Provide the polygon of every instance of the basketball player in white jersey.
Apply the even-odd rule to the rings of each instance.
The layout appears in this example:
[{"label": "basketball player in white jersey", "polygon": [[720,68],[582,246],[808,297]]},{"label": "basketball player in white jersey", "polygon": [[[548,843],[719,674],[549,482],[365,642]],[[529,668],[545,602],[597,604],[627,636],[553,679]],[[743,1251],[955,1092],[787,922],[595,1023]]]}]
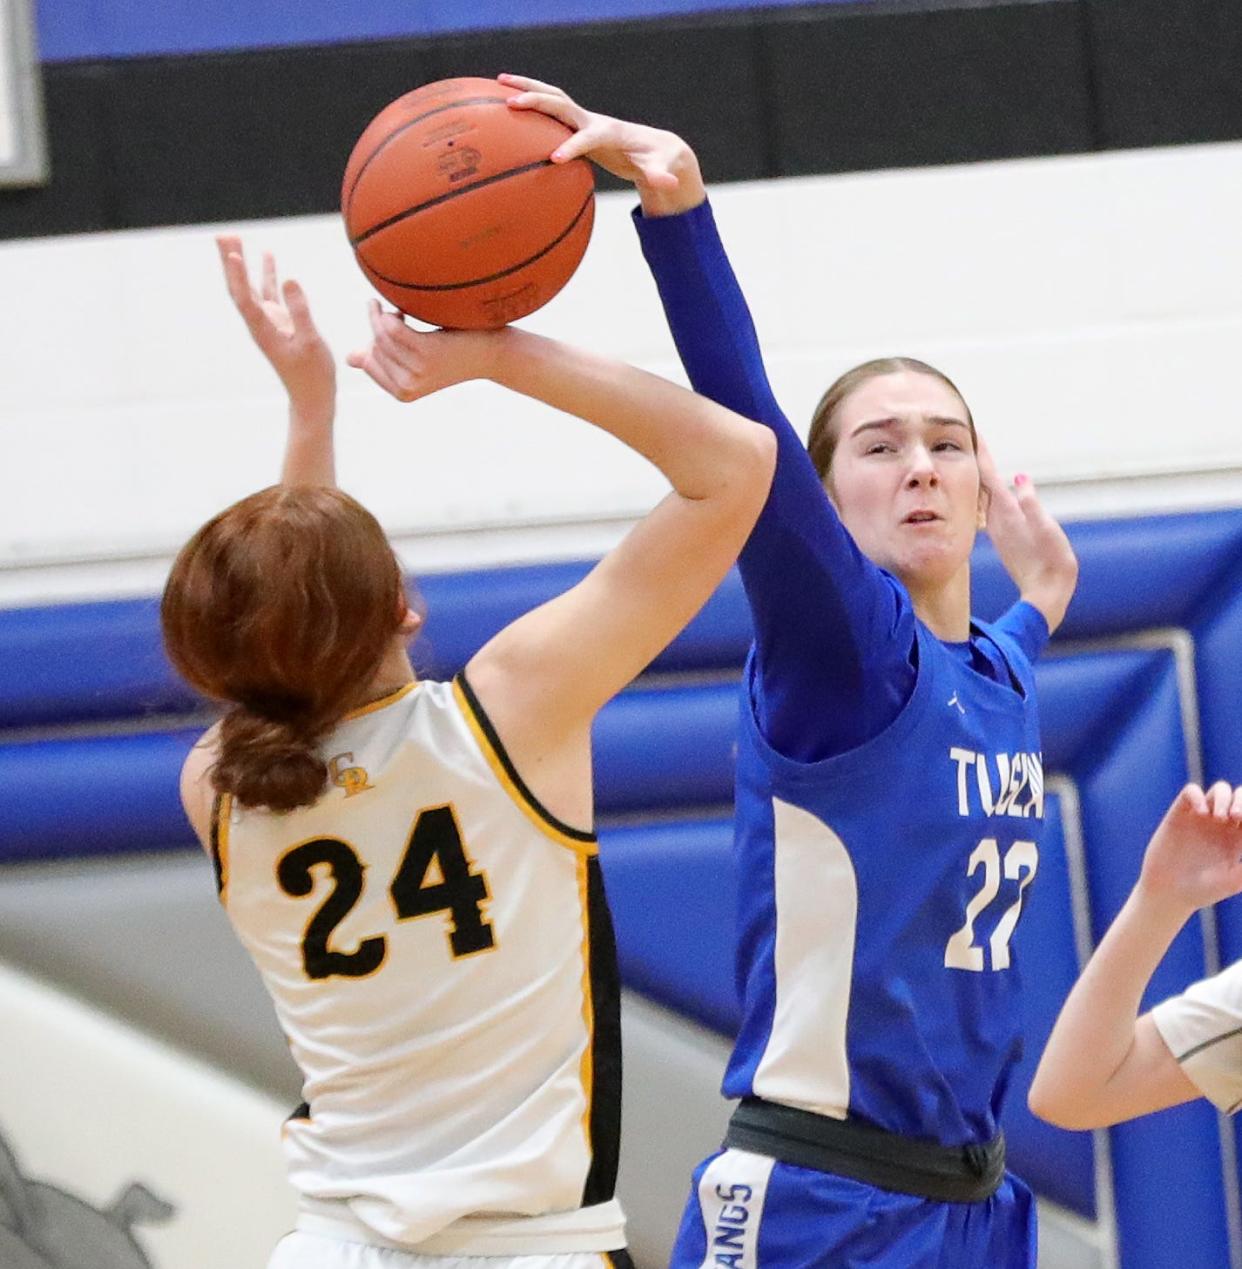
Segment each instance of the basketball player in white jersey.
[{"label": "basketball player in white jersey", "polygon": [[1242,892],[1242,788],[1219,782],[1206,791],[1189,784],[1173,803],[1148,846],[1137,883],[1067,999],[1048,1042],[1028,1096],[1032,1112],[1065,1129],[1090,1129],[1109,1126],[1203,1096],[1227,1114],[1242,1108],[1242,961],[1139,1016],[1140,1001],[1152,976],[1179,931],[1196,911]]},{"label": "basketball player in white jersey", "polygon": [[167,649],[178,670],[227,711],[185,762],[181,789],[187,814],[214,861],[221,901],[268,988],[304,1080],[306,1102],[284,1130],[291,1180],[300,1197],[298,1228],[275,1249],[270,1269],[439,1269],[481,1256],[531,1269],[590,1269],[625,1261],[623,1217],[614,1195],[619,1119],[619,996],[615,955],[592,827],[590,730],[595,713],[680,631],[724,576],[760,510],[770,484],[775,449],[766,430],[663,380],[520,331],[419,333],[374,305],[372,346],[349,361],[403,402],[468,379],[487,378],[586,420],[655,462],[673,491],[575,587],[497,633],[450,684],[417,680],[406,650],[420,619],[408,606],[397,561],[375,518],[333,485],[334,364],[296,283],[279,290],[269,258],[260,292],[252,292],[237,239],[220,240],[232,299],[290,394],[290,430],[282,483],[236,503],[200,529],[176,558],[161,608]]}]

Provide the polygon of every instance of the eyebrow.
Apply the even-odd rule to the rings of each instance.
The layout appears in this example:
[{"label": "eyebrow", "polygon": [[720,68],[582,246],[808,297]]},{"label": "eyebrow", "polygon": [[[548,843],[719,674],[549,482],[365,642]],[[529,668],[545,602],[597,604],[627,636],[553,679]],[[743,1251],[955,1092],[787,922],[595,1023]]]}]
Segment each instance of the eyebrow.
[{"label": "eyebrow", "polygon": [[[869,430],[889,429],[895,427],[901,426],[904,421],[894,417],[889,417],[865,422],[857,426],[850,435],[854,436]],[[933,415],[928,417],[928,422],[934,425],[958,427],[969,431],[968,423],[954,417]]]}]

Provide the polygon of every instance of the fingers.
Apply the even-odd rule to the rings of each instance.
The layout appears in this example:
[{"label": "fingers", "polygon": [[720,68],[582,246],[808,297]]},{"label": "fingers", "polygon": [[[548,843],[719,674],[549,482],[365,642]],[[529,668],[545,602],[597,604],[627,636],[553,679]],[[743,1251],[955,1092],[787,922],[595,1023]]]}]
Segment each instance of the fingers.
[{"label": "fingers", "polygon": [[[517,110],[534,110],[554,118],[576,132],[583,127],[589,116],[586,111],[564,96],[543,92],[526,92],[509,99],[506,105]],[[560,153],[560,147],[556,153]]]},{"label": "fingers", "polygon": [[274,303],[278,301],[278,293],[276,268],[273,253],[265,251],[262,258],[262,286],[261,290],[262,298],[266,301]]},{"label": "fingers", "polygon": [[1198,784],[1188,783],[1180,792],[1172,807],[1170,812],[1183,811],[1188,811],[1197,815],[1206,815],[1208,811],[1208,803],[1204,791]]},{"label": "fingers", "polygon": [[313,335],[317,332],[311,313],[308,300],[300,284],[295,279],[288,279],[282,284],[281,293],[286,308],[291,318],[294,330],[298,334]]},{"label": "fingers", "polygon": [[1224,824],[1229,817],[1234,791],[1231,785],[1225,781],[1218,781],[1211,786],[1206,795],[1207,804],[1213,819]]},{"label": "fingers", "polygon": [[380,387],[391,395],[400,399],[400,392],[388,372],[376,359],[373,348],[351,352],[345,359],[349,366],[363,371]]},{"label": "fingers", "polygon": [[505,73],[497,76],[498,81],[510,87],[516,88],[523,92],[532,92],[562,97],[568,100],[568,95],[562,90],[554,86],[532,78]]},{"label": "fingers", "polygon": [[236,235],[220,235],[215,239],[230,296],[239,307],[252,299],[241,240]]},{"label": "fingers", "polygon": [[384,349],[392,356],[399,359],[412,353],[417,347],[417,334],[406,325],[403,318],[395,311],[383,309],[379,302],[372,300],[368,307],[368,317],[376,344]]},{"label": "fingers", "polygon": [[347,364],[368,374],[381,388],[400,401],[409,402],[420,396],[421,367],[417,357],[419,335],[408,328],[398,314],[383,310],[378,302],[372,301],[367,308],[374,341],[368,349],[352,353],[347,358]]},{"label": "fingers", "polygon": [[268,325],[261,307],[251,287],[240,239],[234,236],[222,236],[217,239],[217,246],[220,254],[228,292],[235,307],[243,319],[252,336],[257,340],[265,331]]},{"label": "fingers", "polygon": [[1234,789],[1230,807],[1229,816],[1230,819],[1236,827],[1242,827],[1242,785]]}]

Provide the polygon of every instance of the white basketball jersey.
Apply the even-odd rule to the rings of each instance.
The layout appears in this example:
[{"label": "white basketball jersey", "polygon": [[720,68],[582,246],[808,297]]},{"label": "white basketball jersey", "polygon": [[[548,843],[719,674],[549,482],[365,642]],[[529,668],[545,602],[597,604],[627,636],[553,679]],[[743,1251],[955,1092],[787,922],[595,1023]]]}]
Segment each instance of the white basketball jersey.
[{"label": "white basketball jersey", "polygon": [[321,744],[332,782],[316,804],[283,815],[217,802],[212,841],[222,902],[261,974],[304,1080],[305,1104],[285,1126],[291,1180],[306,1204],[347,1205],[352,1219],[401,1246],[516,1254],[533,1246],[521,1231],[537,1231],[536,1244],[549,1250],[608,1250],[623,1246],[622,1221],[613,1199],[619,1126],[619,994],[615,951],[593,835],[559,824],[527,791],[464,678],[451,683],[421,682],[347,716]]}]

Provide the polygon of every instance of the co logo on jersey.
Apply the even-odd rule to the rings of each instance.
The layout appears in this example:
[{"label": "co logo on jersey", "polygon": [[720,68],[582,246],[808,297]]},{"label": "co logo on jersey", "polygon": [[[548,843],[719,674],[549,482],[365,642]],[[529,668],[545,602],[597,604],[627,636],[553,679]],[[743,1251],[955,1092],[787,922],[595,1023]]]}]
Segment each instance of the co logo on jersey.
[{"label": "co logo on jersey", "polygon": [[333,784],[344,789],[347,798],[374,787],[369,781],[367,772],[363,767],[353,765],[353,752],[335,755],[328,764],[329,775]]}]

